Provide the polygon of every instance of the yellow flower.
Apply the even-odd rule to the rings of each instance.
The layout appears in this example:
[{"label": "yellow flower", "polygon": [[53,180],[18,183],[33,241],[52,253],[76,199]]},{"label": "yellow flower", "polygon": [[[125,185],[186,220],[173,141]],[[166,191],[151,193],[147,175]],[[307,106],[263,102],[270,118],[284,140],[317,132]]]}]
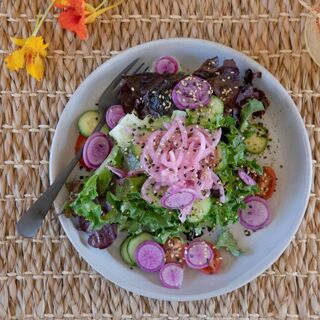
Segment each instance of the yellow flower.
[{"label": "yellow flower", "polygon": [[44,71],[44,67],[43,58],[47,56],[47,50],[48,44],[46,44],[41,36],[31,36],[27,39],[23,39],[11,38],[12,42],[22,48],[16,50],[5,59],[7,66],[10,70],[18,70],[25,66],[28,73],[33,77],[39,81],[43,77]]}]

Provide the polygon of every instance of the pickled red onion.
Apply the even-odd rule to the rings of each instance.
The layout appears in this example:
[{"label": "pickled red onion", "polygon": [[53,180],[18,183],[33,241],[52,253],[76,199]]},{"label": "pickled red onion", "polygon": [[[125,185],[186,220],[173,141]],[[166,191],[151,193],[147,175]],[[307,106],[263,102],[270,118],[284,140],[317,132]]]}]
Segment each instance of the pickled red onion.
[{"label": "pickled red onion", "polygon": [[[148,136],[142,151],[141,160],[142,167],[150,177],[146,181],[142,189],[142,196],[147,201],[151,201],[149,196],[145,193],[150,187],[151,180],[154,188],[167,187],[167,190],[188,188],[193,190],[195,194],[195,199],[202,199],[209,196],[212,188],[220,190],[220,202],[225,202],[224,190],[219,177],[205,164],[209,157],[216,157],[215,150],[221,138],[221,128],[212,134],[207,130],[198,126],[185,126],[183,118],[176,118],[163,130],[156,130]],[[180,209],[180,221],[185,220],[186,216],[190,211],[192,206],[188,205]]]}]

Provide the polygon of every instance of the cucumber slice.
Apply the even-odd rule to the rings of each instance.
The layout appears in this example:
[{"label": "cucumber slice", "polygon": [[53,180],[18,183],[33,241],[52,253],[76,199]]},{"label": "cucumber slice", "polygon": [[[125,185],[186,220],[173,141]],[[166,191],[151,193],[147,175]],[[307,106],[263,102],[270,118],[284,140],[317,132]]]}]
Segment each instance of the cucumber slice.
[{"label": "cucumber slice", "polygon": [[128,245],[130,241],[131,241],[133,237],[132,236],[128,236],[122,243],[120,247],[120,253],[121,257],[126,264],[133,266],[135,265],[135,262],[131,260],[131,259],[128,253]]},{"label": "cucumber slice", "polygon": [[78,124],[78,129],[80,133],[81,134],[86,137],[89,137],[93,132],[100,120],[100,114],[98,111],[94,110],[90,110],[85,112],[79,117]]},{"label": "cucumber slice", "polygon": [[227,165],[227,150],[225,145],[220,143],[217,147],[217,156],[219,161],[217,166],[217,170],[221,170],[225,168]]},{"label": "cucumber slice", "polygon": [[216,97],[212,97],[210,102],[208,106],[207,107],[203,107],[195,110],[187,110],[187,115],[189,124],[198,124],[201,126],[206,128],[206,127],[210,126],[210,122],[218,115],[222,114],[224,109],[224,106],[223,101]]},{"label": "cucumber slice", "polygon": [[108,135],[109,131],[109,129],[107,125],[105,125],[101,128],[100,132],[104,133],[104,134]]},{"label": "cucumber slice", "polygon": [[189,215],[188,216],[188,221],[192,223],[197,223],[201,221],[208,213],[211,208],[211,204],[212,205],[210,197],[209,197],[202,200],[198,200],[194,202],[192,209]]},{"label": "cucumber slice", "polygon": [[252,135],[245,139],[245,146],[247,151],[253,154],[259,154],[263,152],[266,148],[268,143],[268,130],[264,127],[261,125],[253,125],[255,131]]},{"label": "cucumber slice", "polygon": [[211,110],[211,113],[216,114],[223,114],[224,108],[224,104],[222,100],[215,96],[213,97],[212,97],[210,101],[208,106]]},{"label": "cucumber slice", "polygon": [[128,255],[131,261],[136,265],[135,258],[135,252],[138,246],[143,242],[149,240],[153,240],[153,239],[152,235],[146,232],[144,232],[134,237],[128,242],[127,249]]}]

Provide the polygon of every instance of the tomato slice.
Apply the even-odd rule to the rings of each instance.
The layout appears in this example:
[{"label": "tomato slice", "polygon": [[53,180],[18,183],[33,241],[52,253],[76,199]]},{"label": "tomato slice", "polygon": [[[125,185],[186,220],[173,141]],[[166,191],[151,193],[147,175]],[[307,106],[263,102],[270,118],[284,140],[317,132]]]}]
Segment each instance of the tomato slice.
[{"label": "tomato slice", "polygon": [[276,176],[275,171],[270,167],[267,166],[263,167],[263,173],[261,177],[260,175],[257,182],[260,190],[258,194],[256,194],[266,199],[272,198],[271,197],[275,191],[276,187]]},{"label": "tomato slice", "polygon": [[163,248],[165,252],[165,262],[168,263],[177,263],[183,265],[185,264],[184,254],[187,244],[183,242],[178,238],[172,238],[167,240],[163,246]]},{"label": "tomato slice", "polygon": [[[87,139],[87,138],[80,134],[79,135],[76,142],[75,147],[75,153],[78,153],[84,145]],[[83,158],[82,156],[79,162],[80,166],[87,168],[83,160]]]},{"label": "tomato slice", "polygon": [[200,271],[206,274],[215,274],[219,272],[221,268],[222,264],[222,258],[220,253],[218,250],[212,243],[208,242],[207,242],[210,246],[213,251],[213,257],[209,263],[209,266],[202,269],[200,269]]}]

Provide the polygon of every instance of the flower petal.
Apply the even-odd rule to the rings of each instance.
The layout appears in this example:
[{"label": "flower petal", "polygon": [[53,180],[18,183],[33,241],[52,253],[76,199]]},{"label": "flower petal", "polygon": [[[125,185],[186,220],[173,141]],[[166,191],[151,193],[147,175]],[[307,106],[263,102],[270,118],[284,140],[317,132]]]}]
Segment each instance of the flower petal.
[{"label": "flower petal", "polygon": [[25,56],[24,58],[25,52],[25,50],[23,49],[18,49],[20,50],[12,51],[14,52],[5,58],[5,59],[8,69],[13,70],[18,70],[24,66],[25,60]]},{"label": "flower petal", "polygon": [[89,3],[85,3],[85,10],[87,14],[89,14],[95,12],[95,8],[90,4]]},{"label": "flower petal", "polygon": [[27,39],[16,38],[12,37],[14,38],[11,38],[11,40],[15,45],[23,47],[22,46],[25,44],[26,40]]},{"label": "flower petal", "polygon": [[58,8],[65,8],[70,6],[70,1],[68,0],[51,0],[54,1],[54,6]]},{"label": "flower petal", "polygon": [[44,64],[42,59],[38,54],[33,58],[27,59],[26,64],[26,69],[29,74],[37,80],[39,81],[43,77],[44,71]]},{"label": "flower petal", "polygon": [[47,55],[47,50],[48,44],[44,43],[42,36],[34,37],[36,36],[30,36],[26,41],[25,45],[26,51],[34,51],[40,54],[41,56],[46,57]]},{"label": "flower petal", "polygon": [[81,15],[79,15],[77,11],[72,9],[68,9],[59,14],[58,20],[62,28],[67,29],[76,33],[79,37],[79,38],[83,40],[88,38],[88,32],[87,28],[84,23],[85,17]]}]

